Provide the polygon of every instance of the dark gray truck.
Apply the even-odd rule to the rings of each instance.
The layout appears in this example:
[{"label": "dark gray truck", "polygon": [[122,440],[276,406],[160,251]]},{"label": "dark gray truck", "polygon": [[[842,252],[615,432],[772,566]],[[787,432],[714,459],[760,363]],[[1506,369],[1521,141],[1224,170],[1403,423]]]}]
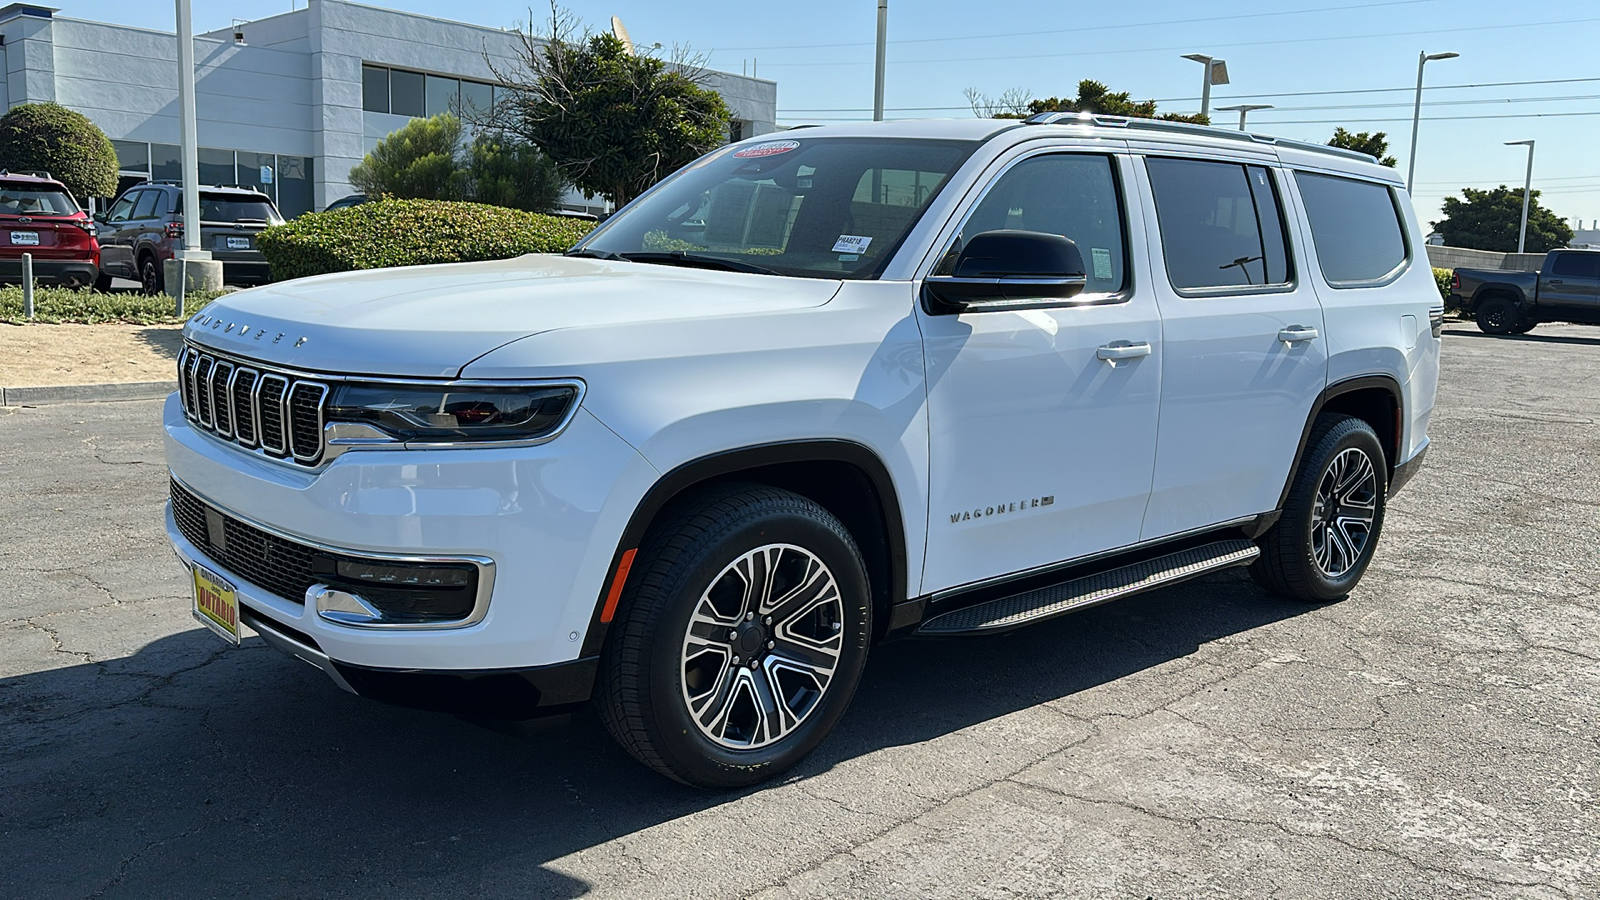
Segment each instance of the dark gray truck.
[{"label": "dark gray truck", "polygon": [[1540,323],[1555,321],[1600,324],[1600,250],[1555,250],[1548,253],[1539,272],[1524,272],[1459,268],[1454,270],[1449,304],[1473,316],[1481,331],[1490,334],[1524,334]]}]

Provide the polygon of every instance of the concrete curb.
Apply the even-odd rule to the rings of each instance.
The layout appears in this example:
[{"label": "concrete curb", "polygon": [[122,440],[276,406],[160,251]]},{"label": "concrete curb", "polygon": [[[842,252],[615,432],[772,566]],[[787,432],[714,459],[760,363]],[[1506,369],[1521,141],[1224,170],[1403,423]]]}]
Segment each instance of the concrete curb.
[{"label": "concrete curb", "polygon": [[0,406],[32,406],[71,402],[91,402],[160,399],[178,389],[175,380],[146,382],[0,388]]}]

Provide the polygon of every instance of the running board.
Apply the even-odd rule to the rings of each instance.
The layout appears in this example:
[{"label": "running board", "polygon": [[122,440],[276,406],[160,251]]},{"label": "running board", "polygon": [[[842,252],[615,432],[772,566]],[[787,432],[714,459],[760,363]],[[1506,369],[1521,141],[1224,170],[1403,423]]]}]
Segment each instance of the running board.
[{"label": "running board", "polygon": [[1260,550],[1252,541],[1237,539],[1216,542],[1082,577],[1059,584],[943,613],[923,623],[916,633],[923,635],[962,635],[998,632],[1051,618],[1089,606],[1189,579],[1212,571],[1249,564],[1259,556]]}]

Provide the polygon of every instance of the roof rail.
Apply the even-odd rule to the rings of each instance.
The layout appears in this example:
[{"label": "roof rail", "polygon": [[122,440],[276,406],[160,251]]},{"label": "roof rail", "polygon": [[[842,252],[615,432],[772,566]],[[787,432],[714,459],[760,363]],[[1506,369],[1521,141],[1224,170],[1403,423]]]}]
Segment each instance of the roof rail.
[{"label": "roof rail", "polygon": [[4,176],[21,175],[31,177],[36,177],[53,180],[53,176],[48,171],[42,170],[38,170],[20,169],[14,172],[5,168],[0,168],[0,176]]},{"label": "roof rail", "polygon": [[1190,134],[1223,139],[1259,143],[1333,155],[1368,162],[1377,162],[1376,158],[1362,152],[1319,144],[1193,123],[1076,112],[1048,112],[1035,115],[1023,121],[1025,125],[1073,124],[1125,128],[1183,134]]}]

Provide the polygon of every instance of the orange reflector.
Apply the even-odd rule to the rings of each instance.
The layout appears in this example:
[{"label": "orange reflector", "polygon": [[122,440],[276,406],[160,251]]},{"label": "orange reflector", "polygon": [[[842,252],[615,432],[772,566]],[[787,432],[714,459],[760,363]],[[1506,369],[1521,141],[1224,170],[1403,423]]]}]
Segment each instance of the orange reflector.
[{"label": "orange reflector", "polygon": [[600,615],[600,623],[609,623],[613,618],[627,577],[636,553],[636,549],[629,549],[623,553]]}]

